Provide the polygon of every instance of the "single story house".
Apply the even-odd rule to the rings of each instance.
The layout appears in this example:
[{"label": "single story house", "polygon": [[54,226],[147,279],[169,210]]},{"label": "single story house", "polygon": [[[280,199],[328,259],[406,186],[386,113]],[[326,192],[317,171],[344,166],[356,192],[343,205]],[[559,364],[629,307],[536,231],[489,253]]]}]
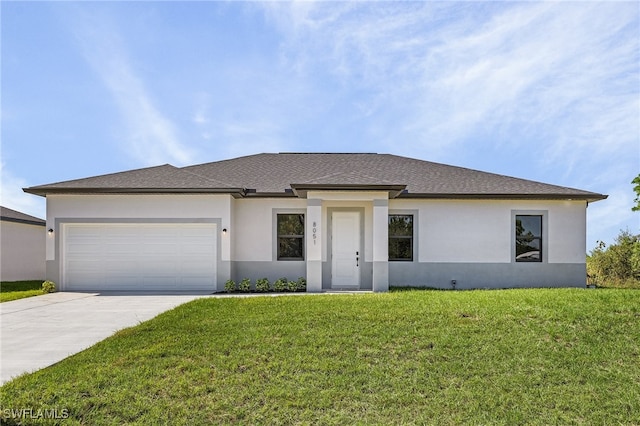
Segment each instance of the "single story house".
[{"label": "single story house", "polygon": [[0,281],[45,280],[45,240],[46,236],[44,220],[21,212],[4,207],[0,207]]},{"label": "single story house", "polygon": [[359,153],[266,153],[180,168],[167,165],[26,188],[26,192],[47,197],[47,229],[54,229],[46,243],[47,279],[57,282],[62,290],[96,291],[113,290],[221,291],[227,279],[290,278],[306,277],[308,292],[341,289],[389,290],[389,286],[419,286],[463,289],[478,288],[586,286],[586,210],[589,203],[607,198],[601,194],[387,154]]}]

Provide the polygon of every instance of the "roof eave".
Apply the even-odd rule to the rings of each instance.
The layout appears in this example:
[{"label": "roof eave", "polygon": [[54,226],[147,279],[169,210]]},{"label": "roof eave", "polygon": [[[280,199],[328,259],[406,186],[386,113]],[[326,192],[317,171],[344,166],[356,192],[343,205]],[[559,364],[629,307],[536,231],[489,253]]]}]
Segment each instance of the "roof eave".
[{"label": "roof eave", "polygon": [[426,199],[481,199],[494,200],[498,199],[507,200],[560,200],[571,201],[575,200],[580,201],[594,202],[607,199],[608,195],[592,193],[586,194],[533,194],[511,193],[488,193],[484,194],[476,193],[414,193],[404,192],[397,198]]},{"label": "roof eave", "polygon": [[10,222],[23,224],[39,226],[45,227],[46,223],[44,220],[40,220],[36,221],[37,220],[22,219],[4,216],[0,216],[0,221]]},{"label": "roof eave", "polygon": [[95,194],[188,194],[229,194],[236,198],[240,198],[245,196],[245,188],[47,188],[33,187],[31,188],[23,188],[24,192],[46,197],[47,195],[66,194],[82,195]]}]

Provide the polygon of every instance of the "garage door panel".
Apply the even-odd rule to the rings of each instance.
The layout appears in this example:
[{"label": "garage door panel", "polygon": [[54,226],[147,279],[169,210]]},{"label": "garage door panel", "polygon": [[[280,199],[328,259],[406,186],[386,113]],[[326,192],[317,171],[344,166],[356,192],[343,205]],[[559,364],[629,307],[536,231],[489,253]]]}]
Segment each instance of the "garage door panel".
[{"label": "garage door panel", "polygon": [[217,233],[215,224],[65,224],[64,229],[63,279],[66,290],[166,290],[170,291],[207,290],[215,291],[216,281],[216,243]]},{"label": "garage door panel", "polygon": [[94,242],[77,242],[67,248],[67,253],[74,254],[82,255],[83,254],[99,252],[101,249],[101,244]]},{"label": "garage door panel", "polygon": [[127,260],[121,259],[123,260],[109,260],[102,263],[106,272],[111,274],[124,273],[132,274],[138,270],[140,265],[138,261]]},{"label": "garage door panel", "polygon": [[82,240],[83,239],[92,240],[103,235],[102,229],[94,225],[74,225],[73,228],[67,228],[67,236],[77,238]]},{"label": "garage door panel", "polygon": [[201,236],[209,238],[210,237],[215,237],[216,231],[215,227],[211,227],[207,224],[194,224],[191,228],[184,228],[180,230],[181,235],[187,237],[191,236],[194,237],[201,237]]},{"label": "garage door panel", "polygon": [[[199,283],[204,279],[205,280],[208,278],[204,277],[183,277],[182,280],[181,284],[187,287],[194,286],[192,285],[196,285]],[[212,283],[211,281],[210,285],[214,285],[213,281]]]},{"label": "garage door panel", "polygon": [[208,245],[201,243],[185,243],[181,248],[182,254],[211,256],[215,252],[214,248]]},{"label": "garage door panel", "polygon": [[179,255],[179,247],[172,243],[168,243],[164,241],[161,243],[146,243],[142,248],[142,254],[147,254],[152,255],[156,254],[165,255]]},{"label": "garage door panel", "polygon": [[120,255],[127,255],[136,254],[140,251],[136,245],[128,243],[108,243],[108,250],[106,250],[107,254]]},{"label": "garage door panel", "polygon": [[145,285],[150,286],[160,287],[166,289],[171,289],[176,287],[178,281],[176,277],[171,277],[163,276],[157,275],[159,276],[145,276],[142,280]]},{"label": "garage door panel", "polygon": [[77,259],[79,260],[68,261],[68,268],[72,269],[75,271],[87,271],[91,272],[97,269],[101,269],[103,263],[97,260],[87,259]]}]

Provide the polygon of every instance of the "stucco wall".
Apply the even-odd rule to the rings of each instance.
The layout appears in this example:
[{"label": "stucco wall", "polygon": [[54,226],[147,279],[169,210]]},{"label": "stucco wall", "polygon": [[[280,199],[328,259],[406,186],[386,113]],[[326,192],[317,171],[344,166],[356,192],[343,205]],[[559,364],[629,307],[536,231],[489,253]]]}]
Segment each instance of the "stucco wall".
[{"label": "stucco wall", "polygon": [[276,237],[275,222],[277,213],[306,213],[306,199],[273,199],[261,198],[259,199],[240,199],[234,200],[234,230],[231,234],[233,244],[232,269],[231,278],[238,281],[248,277],[253,283],[257,279],[266,277],[272,282],[279,278],[284,277],[292,280],[306,276],[306,261],[278,261],[275,246]]},{"label": "stucco wall", "polygon": [[262,199],[235,199],[234,218],[236,225],[233,234],[234,249],[233,260],[240,262],[271,262],[275,259],[273,251],[274,211],[282,212],[306,212],[306,199]]},{"label": "stucco wall", "polygon": [[546,212],[548,219],[548,263],[584,263],[586,254],[586,211],[584,202],[560,201],[479,201],[429,200],[422,201],[400,200],[390,200],[389,210],[400,209],[412,209],[419,210],[418,249],[418,261],[423,262],[456,262],[471,263],[476,262],[511,263],[511,242],[512,238],[511,217],[513,211],[523,212],[527,211]]},{"label": "stucco wall", "polygon": [[231,273],[232,232],[233,200],[230,195],[210,195],[190,194],[180,195],[168,194],[166,195],[48,195],[47,200],[47,229],[51,228],[55,230],[54,235],[47,237],[46,252],[47,279],[60,281],[60,227],[66,222],[117,220],[121,219],[136,220],[183,220],[187,222],[203,219],[214,219],[220,230],[227,229],[227,233],[218,235],[218,254],[217,277],[218,287],[222,288]]},{"label": "stucco wall", "polygon": [[[493,201],[471,200],[390,200],[389,213],[400,210],[413,210],[418,212],[416,236],[417,242],[413,262],[389,262],[390,284],[451,288],[451,280],[455,279],[459,288],[558,286],[584,286],[586,277],[585,261],[586,255],[586,206],[584,201],[561,201],[499,200]],[[514,214],[528,212],[545,215],[544,263],[514,263],[513,258],[513,242],[514,238],[512,220]]]},{"label": "stucco wall", "polygon": [[[458,288],[569,285],[585,285],[586,207],[584,201],[478,200],[388,200],[388,213],[409,212],[415,214],[414,258],[413,262],[388,262],[388,273],[390,285],[414,285],[449,288],[451,279],[457,279]],[[306,261],[277,261],[275,253],[275,214],[307,211],[308,199],[234,199],[228,195],[54,195],[47,198],[47,227],[57,230],[54,236],[41,235],[46,241],[47,278],[57,279],[59,264],[56,254],[60,247],[56,242],[60,224],[66,220],[97,219],[214,219],[228,232],[219,236],[218,286],[230,277],[234,279],[267,277],[271,280],[284,276],[291,279],[307,275]],[[327,288],[330,272],[330,215],[332,211],[355,210],[362,212],[363,248],[363,288],[371,288],[373,264],[386,250],[384,234],[374,238],[374,203],[385,201],[377,207],[386,210],[386,201],[381,198],[384,194],[363,193],[353,200],[354,193],[310,193],[320,203],[321,219],[317,236],[321,251],[322,287]],[[533,264],[514,263],[513,258],[513,216],[518,212],[542,212],[545,217],[544,262]],[[378,217],[378,226],[386,221]]]},{"label": "stucco wall", "polygon": [[46,230],[44,226],[35,225],[4,221],[0,221],[0,281],[41,280],[45,279],[45,246]]}]

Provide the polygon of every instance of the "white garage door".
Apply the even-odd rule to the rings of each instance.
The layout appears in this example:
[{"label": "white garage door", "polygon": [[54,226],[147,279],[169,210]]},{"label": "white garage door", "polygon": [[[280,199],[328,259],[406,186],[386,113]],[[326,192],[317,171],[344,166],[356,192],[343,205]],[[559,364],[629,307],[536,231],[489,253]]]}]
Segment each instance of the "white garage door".
[{"label": "white garage door", "polygon": [[63,229],[63,273],[64,291],[81,290],[86,291],[105,290],[146,291],[167,291],[216,290],[216,224],[158,224],[154,223],[110,224],[64,224]]}]

